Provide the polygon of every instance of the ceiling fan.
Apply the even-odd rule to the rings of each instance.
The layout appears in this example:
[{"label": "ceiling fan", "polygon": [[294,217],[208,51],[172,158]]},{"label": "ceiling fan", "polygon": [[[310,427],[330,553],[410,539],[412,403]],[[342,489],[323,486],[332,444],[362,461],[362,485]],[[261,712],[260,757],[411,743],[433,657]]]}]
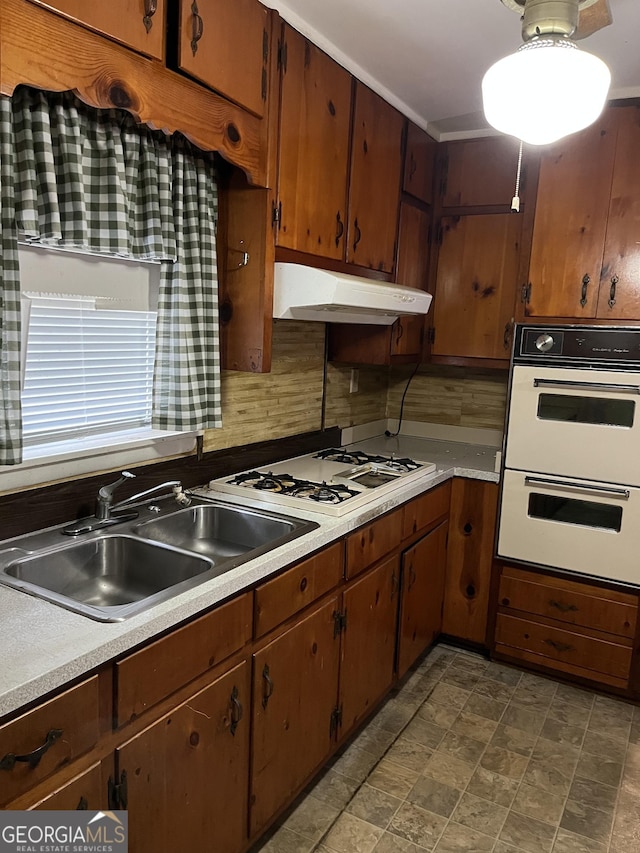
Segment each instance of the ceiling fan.
[{"label": "ceiling fan", "polygon": [[496,129],[534,145],[547,144],[586,127],[595,121],[604,107],[611,80],[610,71],[602,60],[578,47],[575,40],[585,38],[613,21],[607,0],[501,0],[504,6],[521,14],[523,43],[516,52],[496,62],[485,74],[482,84],[484,110],[487,121]]},{"label": "ceiling fan", "polygon": [[613,22],[608,0],[500,0],[506,7],[520,14],[523,19],[523,38],[527,40],[535,35],[554,33],[565,35],[576,40],[584,39]]}]

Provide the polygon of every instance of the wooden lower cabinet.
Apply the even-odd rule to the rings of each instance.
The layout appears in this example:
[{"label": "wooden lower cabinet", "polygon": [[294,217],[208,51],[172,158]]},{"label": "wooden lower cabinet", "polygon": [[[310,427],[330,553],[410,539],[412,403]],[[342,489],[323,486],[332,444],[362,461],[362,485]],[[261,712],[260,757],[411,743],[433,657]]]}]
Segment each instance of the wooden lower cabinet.
[{"label": "wooden lower cabinet", "polygon": [[172,853],[179,850],[214,850],[236,853],[246,846],[250,679],[248,662],[242,662],[132,738],[116,750],[117,776],[126,791],[126,807],[129,813],[129,847],[137,853]]},{"label": "wooden lower cabinet", "polygon": [[402,554],[401,592],[398,637],[398,676],[402,677],[419,656],[440,635],[442,624],[442,612],[445,581],[448,523],[443,522]]},{"label": "wooden lower cabinet", "polygon": [[343,624],[340,675],[341,738],[345,736],[362,720],[367,716],[393,683],[399,580],[399,557],[396,555],[370,571],[347,587],[343,596]]},{"label": "wooden lower cabinet", "polygon": [[537,573],[510,566],[501,566],[494,644],[495,655],[531,665],[561,672],[569,676],[626,691],[630,681],[637,621],[638,595],[603,588],[587,582]]},{"label": "wooden lower cabinet", "polygon": [[340,640],[334,616],[339,610],[339,598],[336,594],[253,655],[253,685],[250,832],[252,838],[266,827],[272,817],[292,799],[302,785],[330,754],[333,741],[333,715],[336,708],[339,666]]},{"label": "wooden lower cabinet", "polygon": [[486,645],[487,626],[499,484],[474,479],[454,478],[452,485],[442,632],[450,636],[480,645]]}]

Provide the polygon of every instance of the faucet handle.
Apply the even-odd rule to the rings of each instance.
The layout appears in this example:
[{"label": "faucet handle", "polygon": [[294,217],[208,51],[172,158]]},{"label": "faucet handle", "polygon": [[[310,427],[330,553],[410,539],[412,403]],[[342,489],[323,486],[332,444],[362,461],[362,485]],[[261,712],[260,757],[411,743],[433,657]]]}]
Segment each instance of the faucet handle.
[{"label": "faucet handle", "polygon": [[136,475],[128,471],[122,471],[119,479],[113,483],[102,486],[99,491],[99,498],[106,503],[110,503],[113,493],[116,489],[119,486],[128,479],[134,479]]}]

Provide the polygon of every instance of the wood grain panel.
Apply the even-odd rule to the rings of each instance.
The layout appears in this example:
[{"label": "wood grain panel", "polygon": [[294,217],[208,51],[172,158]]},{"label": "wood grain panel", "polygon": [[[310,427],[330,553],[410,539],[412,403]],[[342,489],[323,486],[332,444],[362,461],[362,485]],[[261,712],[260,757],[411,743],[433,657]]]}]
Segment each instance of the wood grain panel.
[{"label": "wood grain panel", "polygon": [[519,142],[511,137],[491,137],[471,140],[461,140],[448,143],[445,150],[445,163],[441,190],[442,207],[503,205],[509,208],[514,191],[517,168]]},{"label": "wood grain panel", "polygon": [[608,590],[564,578],[541,575],[511,567],[504,567],[499,590],[499,603],[503,607],[543,616],[573,625],[586,627],[633,639],[635,635],[638,610],[638,600],[637,596],[613,590]]},{"label": "wood grain panel", "polygon": [[402,540],[403,522],[403,510],[400,508],[367,525],[347,537],[346,544],[346,578],[352,578],[376,562],[398,546]]},{"label": "wood grain panel", "polygon": [[419,497],[408,502],[402,509],[402,538],[406,539],[427,528],[435,522],[449,514],[451,495],[451,482],[447,481]]},{"label": "wood grain panel", "polygon": [[105,809],[109,808],[106,787],[103,783],[100,763],[96,763],[29,808],[36,810],[76,810],[80,808],[92,810]]},{"label": "wood grain panel", "polygon": [[549,621],[543,622],[533,621],[502,613],[498,613],[495,636],[496,646],[509,646],[517,657],[518,649],[526,653],[530,653],[547,660],[546,666],[560,665],[561,669],[573,666],[592,671],[594,679],[604,675],[620,680],[628,679],[631,664],[632,652],[631,644],[625,644],[591,634],[560,628]]},{"label": "wood grain panel", "polygon": [[494,538],[498,496],[498,484],[460,478],[454,478],[452,487],[446,581],[444,594],[443,633],[482,645],[486,644],[486,638]]},{"label": "wood grain panel", "polygon": [[[618,121],[618,131],[614,171],[606,234],[605,250],[600,282],[597,316],[603,320],[618,319],[640,319],[640,198],[640,159],[637,154],[640,149],[640,106],[629,106],[615,110]],[[612,294],[612,284],[615,276],[617,280]]]},{"label": "wood grain panel", "polygon": [[257,588],[255,592],[255,637],[261,637],[293,615],[338,585],[344,574],[344,543],[338,542]]},{"label": "wood grain panel", "polygon": [[433,183],[435,160],[438,143],[423,130],[411,122],[408,123],[403,182],[403,191],[429,204],[433,202]]},{"label": "wood grain panel", "polygon": [[325,421],[327,425],[338,425],[345,428],[386,419],[388,368],[370,367],[359,367],[359,390],[353,394],[349,392],[351,372],[350,368],[328,363],[327,368],[326,403]]},{"label": "wood grain panel", "polygon": [[146,710],[182,686],[218,664],[243,646],[251,638],[253,602],[252,593],[245,593],[224,604],[210,613],[193,621],[116,663],[117,683],[116,722],[121,726],[134,719]]},{"label": "wood grain panel", "polygon": [[41,747],[46,742],[49,732],[60,731],[34,768],[24,762],[16,762],[12,769],[0,770],[0,805],[14,799],[60,768],[86,752],[99,741],[99,709],[98,676],[93,676],[0,727],[0,759],[13,755],[26,755]]},{"label": "wood grain panel", "polygon": [[156,0],[156,10],[145,26],[145,4],[139,0],[112,0],[108,3],[88,3],[84,0],[30,0],[38,4],[61,13],[69,18],[148,56],[160,60],[164,59],[165,35],[165,0]]}]

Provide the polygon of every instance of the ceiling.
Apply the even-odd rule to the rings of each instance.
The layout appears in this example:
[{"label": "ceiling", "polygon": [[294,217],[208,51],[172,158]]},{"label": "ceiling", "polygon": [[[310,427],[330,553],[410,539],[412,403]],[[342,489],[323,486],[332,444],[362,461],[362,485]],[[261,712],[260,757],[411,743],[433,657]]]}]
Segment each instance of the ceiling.
[{"label": "ceiling", "polygon": [[[519,16],[494,0],[374,0],[267,0],[266,4],[278,10],[281,16],[435,137],[442,140],[492,132],[483,120],[480,89],[482,76],[493,62],[513,51],[522,43]],[[640,0],[609,0],[614,23],[579,43],[582,48],[598,55],[608,64],[612,74],[611,98],[640,97]]]}]

